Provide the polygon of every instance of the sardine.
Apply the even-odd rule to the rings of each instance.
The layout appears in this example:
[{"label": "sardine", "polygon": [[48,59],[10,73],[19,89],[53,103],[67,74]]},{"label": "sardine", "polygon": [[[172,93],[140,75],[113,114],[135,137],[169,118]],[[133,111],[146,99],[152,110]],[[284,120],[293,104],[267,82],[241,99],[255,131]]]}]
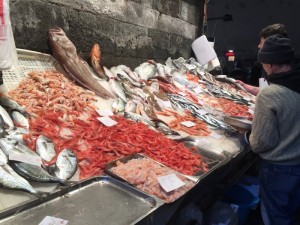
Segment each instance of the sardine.
[{"label": "sardine", "polygon": [[42,168],[38,166],[26,163],[21,162],[11,161],[10,164],[13,169],[21,176],[29,180],[40,182],[56,182],[65,185],[69,183],[65,180],[61,179],[57,177],[52,176]]},{"label": "sardine", "polygon": [[85,64],[83,64],[77,54],[75,45],[69,40],[64,31],[60,28],[53,28],[48,31],[48,36],[52,52],[54,57],[70,79],[74,80],[84,87],[94,92],[101,97],[107,99],[113,97],[93,76]]},{"label": "sardine", "polygon": [[51,139],[43,135],[39,135],[39,136],[36,141],[36,151],[39,156],[44,160],[48,162],[52,160],[53,156],[54,158],[56,154],[54,147],[54,144]]},{"label": "sardine", "polygon": [[13,111],[11,114],[13,121],[17,124],[28,129],[29,127],[29,122],[27,118],[22,114],[18,111]]},{"label": "sardine", "polygon": [[76,171],[77,169],[77,160],[76,156],[71,149],[63,149],[59,154],[56,161],[54,172],[55,176],[63,180],[66,180],[72,177]]}]

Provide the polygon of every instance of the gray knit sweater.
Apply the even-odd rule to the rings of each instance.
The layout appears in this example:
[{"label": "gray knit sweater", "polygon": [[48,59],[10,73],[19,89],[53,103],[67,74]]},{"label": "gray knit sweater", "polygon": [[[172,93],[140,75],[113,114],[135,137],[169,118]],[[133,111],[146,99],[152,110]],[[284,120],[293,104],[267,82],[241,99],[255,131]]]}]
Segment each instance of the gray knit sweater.
[{"label": "gray knit sweater", "polygon": [[285,86],[277,85],[281,82],[276,82],[272,84],[261,91],[257,97],[252,129],[250,137],[250,146],[255,153],[259,154],[261,158],[275,164],[290,165],[300,164],[300,94],[297,90],[293,90]]}]

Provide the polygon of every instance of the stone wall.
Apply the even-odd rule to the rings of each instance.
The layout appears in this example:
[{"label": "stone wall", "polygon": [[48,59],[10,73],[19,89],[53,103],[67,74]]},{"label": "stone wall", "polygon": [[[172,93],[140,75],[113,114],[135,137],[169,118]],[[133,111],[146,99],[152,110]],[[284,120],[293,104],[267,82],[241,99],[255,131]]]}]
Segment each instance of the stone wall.
[{"label": "stone wall", "polygon": [[10,3],[11,18],[15,40],[17,48],[32,50],[46,53],[50,53],[50,49],[47,42],[47,32],[50,28],[59,26],[64,30],[69,38],[75,45],[79,54],[86,60],[90,50],[94,43],[99,43],[102,50],[103,64],[109,67],[115,65],[124,64],[134,68],[143,62],[149,59],[153,59],[159,62],[164,62],[169,57],[176,58],[181,57],[188,58],[192,55],[191,44],[201,33],[200,24],[202,29],[203,0],[108,0],[12,0]]}]

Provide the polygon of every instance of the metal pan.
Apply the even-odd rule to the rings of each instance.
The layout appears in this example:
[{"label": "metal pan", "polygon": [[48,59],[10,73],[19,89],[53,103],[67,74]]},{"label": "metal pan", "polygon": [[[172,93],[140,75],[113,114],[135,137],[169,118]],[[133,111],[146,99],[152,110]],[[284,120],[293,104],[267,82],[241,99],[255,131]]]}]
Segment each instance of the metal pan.
[{"label": "metal pan", "polygon": [[53,194],[44,199],[33,201],[24,206],[21,212],[17,212],[20,208],[10,212],[11,216],[5,218],[0,221],[0,225],[26,225],[39,224],[46,216],[50,216],[62,219],[67,220],[68,224],[77,225],[92,225],[96,224],[111,225],[120,225],[135,224],[161,206],[163,203],[160,199],[146,194],[125,183],[108,176],[98,176],[81,182],[73,186],[69,189],[60,191]]},{"label": "metal pan", "polygon": [[[193,177],[182,174],[158,162],[151,158],[139,153],[137,153],[129,156],[123,157],[119,159],[113,161],[106,164],[104,170],[107,174],[117,178],[123,181],[125,181],[132,185],[134,184],[132,184],[125,179],[112,172],[112,168],[116,167],[117,166],[117,162],[120,162],[125,163],[133,159],[137,159],[146,158],[150,159],[154,163],[161,165],[163,167],[167,168],[171,171],[174,171],[174,173],[184,177],[188,180],[196,184],[197,180],[197,178],[193,179]],[[178,194],[177,198],[170,202],[168,202],[162,199],[160,199],[166,203],[170,203],[173,202],[182,196],[182,195],[187,193],[188,192]],[[141,169],[147,170],[147,168],[143,168]],[[143,191],[142,189],[141,191]]]}]

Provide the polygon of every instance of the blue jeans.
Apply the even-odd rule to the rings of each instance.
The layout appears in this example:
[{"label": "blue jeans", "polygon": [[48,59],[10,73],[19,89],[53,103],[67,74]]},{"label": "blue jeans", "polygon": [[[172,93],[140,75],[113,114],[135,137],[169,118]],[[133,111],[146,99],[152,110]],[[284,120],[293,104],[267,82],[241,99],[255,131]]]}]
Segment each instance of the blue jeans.
[{"label": "blue jeans", "polygon": [[263,220],[265,225],[289,225],[300,224],[300,221],[295,221],[296,213],[297,210],[300,209],[300,165],[291,166],[281,165],[277,165],[262,161],[260,165],[259,173],[259,177],[261,198],[261,211]]}]

